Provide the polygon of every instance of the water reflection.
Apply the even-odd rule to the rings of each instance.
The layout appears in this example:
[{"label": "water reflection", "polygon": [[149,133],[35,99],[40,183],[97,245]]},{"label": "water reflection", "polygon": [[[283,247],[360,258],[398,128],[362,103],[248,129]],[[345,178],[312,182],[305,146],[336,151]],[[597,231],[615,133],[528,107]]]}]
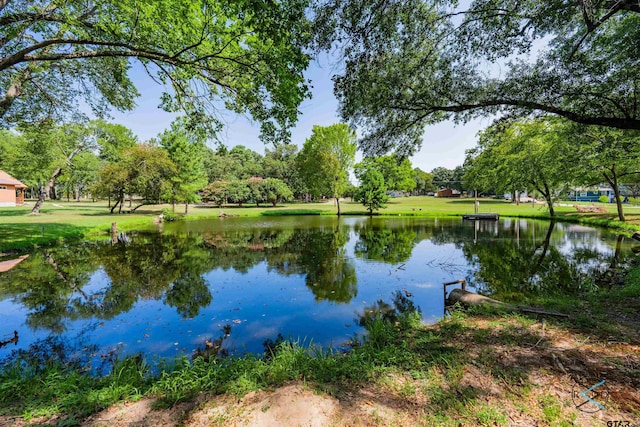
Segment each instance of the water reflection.
[{"label": "water reflection", "polygon": [[[358,224],[355,228],[358,238],[355,247],[355,252],[356,256],[366,259],[386,262],[394,264],[406,261],[410,258],[414,247],[418,242],[418,231],[413,227],[406,227],[386,228],[383,223],[376,222],[371,219],[365,223]],[[424,238],[427,236],[420,236]]]},{"label": "water reflection", "polygon": [[[533,293],[574,294],[612,284],[611,276],[632,257],[628,238],[581,226],[534,221],[467,222],[451,219],[310,218],[261,221],[241,219],[165,225],[162,232],[131,233],[127,239],[112,244],[111,240],[59,246],[34,252],[8,272],[0,273],[0,321],[9,333],[19,331],[19,351],[58,336],[64,343],[85,335],[87,342],[73,353],[97,344],[103,355],[118,349],[129,355],[137,352],[169,356],[193,353],[197,347],[207,351],[207,339],[220,351],[237,348],[258,352],[265,340],[281,335],[306,338],[323,345],[348,341],[369,316],[388,316],[402,308],[423,307],[423,319],[433,320],[443,312],[442,283],[464,278],[474,290],[516,303]],[[233,324],[234,333],[218,343],[215,338],[225,326]],[[414,295],[416,307],[408,307],[407,295]],[[383,299],[391,293],[395,293],[393,305]],[[0,347],[0,359],[11,351]],[[353,325],[353,313],[363,313]],[[462,266],[454,271],[450,265]]]},{"label": "water reflection", "polygon": [[420,307],[415,304],[411,297],[399,291],[395,291],[392,295],[392,301],[389,303],[382,299],[377,300],[375,304],[365,307],[362,313],[357,314],[359,326],[365,326],[378,319],[394,323],[398,322],[403,315],[412,314],[420,315],[422,312]]}]

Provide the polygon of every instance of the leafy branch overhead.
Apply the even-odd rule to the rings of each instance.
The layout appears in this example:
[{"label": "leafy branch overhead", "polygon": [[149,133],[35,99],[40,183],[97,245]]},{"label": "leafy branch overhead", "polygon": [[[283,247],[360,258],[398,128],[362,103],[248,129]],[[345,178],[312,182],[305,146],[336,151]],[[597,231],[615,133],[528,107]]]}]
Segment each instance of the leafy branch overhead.
[{"label": "leafy branch overhead", "polygon": [[263,137],[270,141],[288,136],[288,129],[297,119],[297,107],[309,92],[302,73],[310,59],[303,49],[307,46],[310,26],[304,14],[305,0],[265,1],[224,1],[133,0],[128,2],[70,0],[65,2],[16,0],[0,2],[0,23],[4,31],[0,45],[0,125],[10,126],[18,122],[51,117],[63,118],[71,112],[77,113],[80,99],[88,103],[96,114],[104,114],[111,108],[131,110],[138,92],[130,76],[133,71],[144,73],[157,82],[166,85],[161,107],[168,111],[186,111],[195,125],[203,125],[211,132],[220,128],[222,109],[249,114],[260,123]]},{"label": "leafy branch overhead", "polygon": [[445,0],[327,0],[316,10],[317,44],[319,48],[337,48],[345,64],[342,72],[333,77],[342,117],[364,131],[360,143],[366,154],[379,154],[393,150],[405,155],[412,154],[420,147],[425,126],[450,119],[461,123],[477,117],[497,114],[516,115],[551,113],[578,123],[624,129],[640,129],[640,105],[638,101],[640,86],[640,7],[636,1],[478,0],[467,3]]}]

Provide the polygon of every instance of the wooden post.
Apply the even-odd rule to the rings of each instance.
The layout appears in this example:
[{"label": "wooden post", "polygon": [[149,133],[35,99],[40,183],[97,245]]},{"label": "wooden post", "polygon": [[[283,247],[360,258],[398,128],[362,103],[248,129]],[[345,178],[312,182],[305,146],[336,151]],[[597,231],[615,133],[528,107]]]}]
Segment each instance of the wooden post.
[{"label": "wooden post", "polygon": [[477,189],[475,189],[474,192],[474,199],[475,197],[474,204],[474,213],[477,214],[478,214],[479,206]]},{"label": "wooden post", "polygon": [[116,222],[112,222],[111,227],[111,241],[112,245],[118,243],[117,230]]}]

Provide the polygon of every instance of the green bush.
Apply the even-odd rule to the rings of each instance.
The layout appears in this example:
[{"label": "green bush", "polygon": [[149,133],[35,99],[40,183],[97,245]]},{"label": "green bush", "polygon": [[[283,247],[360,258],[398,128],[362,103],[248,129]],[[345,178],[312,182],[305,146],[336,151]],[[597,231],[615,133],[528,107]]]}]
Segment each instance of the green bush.
[{"label": "green bush", "polygon": [[182,219],[184,215],[176,213],[176,212],[170,209],[165,208],[162,212],[162,220],[167,222],[178,221]]},{"label": "green bush", "polygon": [[604,203],[608,203],[609,199],[608,197],[609,196],[604,195],[600,196],[598,200],[600,201],[598,202]]}]

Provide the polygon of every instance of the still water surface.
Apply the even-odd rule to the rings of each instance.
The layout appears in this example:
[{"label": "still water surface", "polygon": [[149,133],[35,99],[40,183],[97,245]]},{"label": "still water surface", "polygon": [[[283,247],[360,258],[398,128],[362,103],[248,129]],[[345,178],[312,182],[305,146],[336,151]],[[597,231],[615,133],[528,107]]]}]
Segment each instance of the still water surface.
[{"label": "still water surface", "polygon": [[366,310],[392,300],[395,291],[411,297],[427,323],[436,321],[444,313],[443,282],[466,278],[472,290],[523,304],[529,294],[569,294],[602,286],[600,279],[608,269],[620,267],[632,256],[631,240],[608,231],[575,225],[526,220],[505,219],[498,222],[468,222],[457,219],[294,217],[266,219],[233,218],[165,224],[159,229],[129,233],[127,242],[94,241],[37,250],[10,271],[0,274],[0,342],[12,337],[14,330],[18,332],[18,342],[0,347],[0,363],[21,351],[58,355],[61,359],[90,362],[93,371],[115,357],[141,352],[150,362],[162,357],[189,356],[208,341],[220,336],[225,325],[231,325],[231,332],[221,345],[231,353],[262,352],[265,341],[278,335],[324,346],[341,347],[361,331],[358,320]]}]

